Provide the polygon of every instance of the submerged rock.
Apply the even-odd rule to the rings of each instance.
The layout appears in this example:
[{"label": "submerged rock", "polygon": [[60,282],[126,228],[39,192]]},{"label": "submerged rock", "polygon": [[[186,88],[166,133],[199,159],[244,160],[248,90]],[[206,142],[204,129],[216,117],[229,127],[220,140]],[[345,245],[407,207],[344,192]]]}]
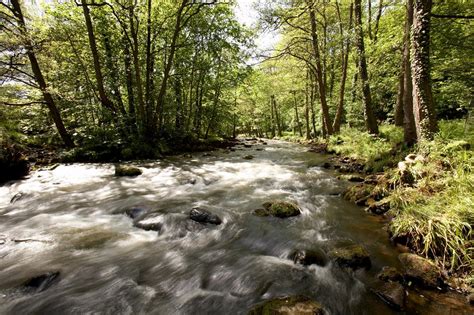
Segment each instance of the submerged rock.
[{"label": "submerged rock", "polygon": [[132,219],[137,219],[145,215],[148,211],[146,208],[138,207],[132,207],[130,208],[125,210],[125,214]]},{"label": "submerged rock", "polygon": [[283,201],[273,201],[271,202],[265,202],[263,205],[264,209],[259,210],[260,216],[266,212],[269,215],[276,217],[282,218],[286,218],[299,215],[301,214],[299,207],[295,204],[291,202]]},{"label": "submerged rock", "polygon": [[115,176],[123,177],[127,176],[129,177],[138,176],[142,174],[142,171],[138,168],[133,166],[125,165],[116,165],[115,168]]},{"label": "submerged rock", "polygon": [[339,266],[344,267],[348,267],[354,269],[362,268],[369,269],[371,266],[371,262],[370,257],[368,253],[362,246],[353,244],[355,245],[350,245],[344,246],[334,249],[330,251],[329,255]]},{"label": "submerged rock", "polygon": [[300,264],[306,266],[310,265],[315,264],[319,266],[325,266],[327,263],[327,258],[325,254],[322,250],[318,249],[314,249],[316,250],[297,250],[293,252],[290,256],[290,257],[293,261],[296,264]]},{"label": "submerged rock", "polygon": [[441,271],[434,263],[429,260],[414,254],[408,253],[404,253],[399,255],[399,259],[403,266],[405,270],[405,276],[407,280],[411,280],[416,283],[424,287],[433,289],[435,288],[439,288],[444,286],[444,282],[441,276]]},{"label": "submerged rock", "polygon": [[190,212],[189,216],[191,220],[201,223],[208,223],[216,225],[221,225],[222,221],[218,216],[206,210],[198,208],[193,208]]},{"label": "submerged rock", "polygon": [[399,270],[393,267],[385,266],[384,266],[381,271],[377,274],[377,278],[383,281],[403,282],[403,276]]},{"label": "submerged rock", "polygon": [[321,315],[325,313],[321,304],[304,296],[292,296],[288,297],[284,297],[271,299],[264,302],[256,306],[249,311],[248,315],[284,315]]},{"label": "submerged rock", "polygon": [[267,210],[262,208],[257,208],[259,209],[254,210],[254,214],[257,216],[262,217],[270,216],[270,214]]},{"label": "submerged rock", "polygon": [[383,284],[378,288],[371,290],[390,307],[395,310],[400,311],[404,310],[406,301],[406,294],[404,288],[400,283],[394,282],[387,282]]},{"label": "submerged rock", "polygon": [[22,199],[26,196],[27,196],[27,194],[22,192],[20,192],[16,194],[11,198],[10,203],[12,203],[12,204]]},{"label": "submerged rock", "polygon": [[242,158],[248,160],[254,159],[254,156],[252,155],[247,155]]},{"label": "submerged rock", "polygon": [[23,283],[22,287],[28,291],[41,292],[49,288],[50,287],[59,280],[60,273],[61,272],[58,271],[54,272],[49,272],[32,278]]}]

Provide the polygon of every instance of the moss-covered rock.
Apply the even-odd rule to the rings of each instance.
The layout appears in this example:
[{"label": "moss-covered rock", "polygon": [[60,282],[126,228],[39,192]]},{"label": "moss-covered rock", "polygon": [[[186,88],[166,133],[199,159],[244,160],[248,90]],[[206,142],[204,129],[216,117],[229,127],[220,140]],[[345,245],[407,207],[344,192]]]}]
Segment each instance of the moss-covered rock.
[{"label": "moss-covered rock", "polygon": [[432,262],[429,260],[414,254],[408,253],[404,253],[399,255],[399,259],[403,266],[405,270],[405,277],[409,280],[426,288],[430,288],[432,289],[442,287],[444,286],[444,282],[442,278],[440,269]]},{"label": "moss-covered rock", "polygon": [[115,168],[115,176],[124,177],[129,177],[138,176],[142,174],[142,171],[138,168],[133,166],[127,165],[116,165]]},{"label": "moss-covered rock", "polygon": [[270,216],[269,210],[268,212],[267,210],[262,208],[257,208],[259,209],[254,210],[254,214],[257,216],[262,217]]},{"label": "moss-covered rock", "polygon": [[265,211],[270,215],[276,217],[282,218],[286,218],[299,215],[301,214],[301,212],[298,206],[294,203],[286,201],[282,201],[278,200],[277,201],[265,202],[263,205]]},{"label": "moss-covered rock", "polygon": [[304,296],[292,296],[286,297],[272,299],[264,302],[256,306],[248,312],[249,315],[317,315],[321,315],[325,313],[321,304]]},{"label": "moss-covered rock", "polygon": [[336,248],[329,252],[329,256],[335,261],[335,263],[342,267],[346,267],[354,269],[362,268],[369,269],[371,266],[371,262],[370,257],[368,253],[362,246],[353,244],[355,245],[349,245],[343,246]]}]

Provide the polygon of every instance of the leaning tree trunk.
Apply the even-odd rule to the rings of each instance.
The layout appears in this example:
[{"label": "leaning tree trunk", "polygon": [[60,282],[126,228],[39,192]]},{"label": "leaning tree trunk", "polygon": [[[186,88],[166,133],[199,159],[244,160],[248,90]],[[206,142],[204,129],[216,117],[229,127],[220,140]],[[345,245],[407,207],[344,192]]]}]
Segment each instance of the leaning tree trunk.
[{"label": "leaning tree trunk", "polygon": [[362,93],[364,105],[364,111],[365,121],[366,127],[369,133],[374,134],[378,134],[378,128],[376,120],[373,112],[371,94],[368,75],[367,68],[367,63],[365,54],[365,50],[363,37],[361,4],[361,0],[355,0],[355,17],[356,35],[356,39],[359,63],[358,65],[360,78],[362,86]]},{"label": "leaning tree trunk", "polygon": [[413,92],[412,77],[410,63],[410,32],[413,22],[413,0],[407,0],[407,7],[405,33],[405,38],[403,58],[404,73],[403,84],[404,82],[403,91],[403,111],[404,141],[407,145],[411,146],[416,143],[417,137],[414,114],[413,107]]},{"label": "leaning tree trunk", "polygon": [[38,84],[46,104],[60,136],[64,143],[68,147],[74,147],[75,145],[65,127],[58,108],[57,108],[53,98],[49,91],[47,84],[45,80],[38,62],[29,36],[19,0],[11,0],[15,17],[18,21],[20,31],[23,35],[25,39],[25,47],[35,79]]},{"label": "leaning tree trunk", "polygon": [[434,134],[437,130],[437,124],[432,94],[430,70],[429,48],[430,46],[430,24],[432,0],[414,0],[413,23],[411,35],[411,62],[413,89],[413,101],[415,121],[417,136],[418,141],[425,139],[429,140],[432,139]]}]

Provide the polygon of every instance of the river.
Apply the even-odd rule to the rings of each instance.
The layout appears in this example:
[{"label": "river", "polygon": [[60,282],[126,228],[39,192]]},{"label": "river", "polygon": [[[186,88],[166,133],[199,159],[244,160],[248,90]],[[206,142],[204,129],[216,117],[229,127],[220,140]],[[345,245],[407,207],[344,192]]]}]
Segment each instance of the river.
[{"label": "river", "polygon": [[[218,151],[137,163],[144,173],[134,178],[115,178],[113,164],[62,164],[53,170],[37,170],[24,180],[12,182],[0,187],[0,314],[246,314],[251,307],[266,299],[287,295],[303,294],[320,302],[329,314],[392,314],[391,310],[370,291],[379,270],[386,265],[399,267],[396,248],[390,243],[379,218],[365,214],[362,209],[344,200],[340,194],[349,183],[336,179],[333,172],[319,167],[325,160],[324,156],[309,152],[301,145],[269,140],[268,145],[258,142],[249,147],[238,146],[235,151]],[[348,241],[363,245],[371,255],[372,269],[353,271],[342,269],[330,263],[325,266],[303,266],[294,264],[288,257],[295,249],[310,248],[331,249],[335,244]],[[275,199],[292,200],[301,207],[302,215],[287,219],[254,216],[253,211],[267,201]],[[163,226],[160,232],[139,230],[123,212],[132,207],[147,209]],[[48,271],[60,271],[60,280],[43,292],[33,293],[18,289],[25,280]],[[205,208],[223,219],[221,226],[190,224],[189,213],[193,207]],[[434,308],[441,314],[463,314],[450,306],[430,307],[431,303],[424,303],[423,307],[415,306],[413,313],[430,314]],[[22,197],[11,204],[11,198],[21,192]],[[242,158],[249,154],[255,156],[250,161]]]}]

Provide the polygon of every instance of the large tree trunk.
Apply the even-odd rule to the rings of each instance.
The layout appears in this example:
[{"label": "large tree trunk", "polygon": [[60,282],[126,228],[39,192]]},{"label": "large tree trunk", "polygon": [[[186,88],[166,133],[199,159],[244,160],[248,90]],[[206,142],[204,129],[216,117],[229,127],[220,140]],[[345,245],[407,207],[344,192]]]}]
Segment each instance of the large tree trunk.
[{"label": "large tree trunk", "polygon": [[100,101],[103,107],[108,109],[114,112],[116,111],[113,103],[108,97],[105,91],[104,82],[103,76],[99,59],[99,55],[96,40],[94,33],[92,22],[89,9],[86,0],[81,0],[81,4],[87,30],[88,38],[93,60],[95,74]]},{"label": "large tree trunk", "polygon": [[411,70],[410,57],[410,32],[413,22],[413,0],[407,0],[407,7],[405,33],[405,40],[403,58],[404,73],[403,82],[404,83],[403,90],[403,110],[404,142],[410,146],[417,142],[417,138],[416,129],[413,106],[413,91]]},{"label": "large tree trunk", "polygon": [[317,25],[314,7],[314,3],[308,0],[308,5],[310,6],[309,13],[310,20],[311,26],[311,34],[312,46],[315,59],[316,63],[316,78],[318,85],[320,101],[321,101],[322,118],[324,122],[323,125],[325,129],[327,135],[333,134],[332,125],[330,121],[329,111],[326,98],[326,87],[324,77],[322,71],[322,65],[321,56],[319,48],[318,38],[317,31]]},{"label": "large tree trunk", "polygon": [[[345,87],[347,76],[348,60],[349,54],[350,40],[348,39],[345,40],[346,42],[344,46],[344,42],[342,22],[340,13],[339,4],[336,0],[336,5],[337,13],[339,21],[339,28],[341,39],[341,52],[342,72],[340,85],[339,98],[339,102],[336,114],[333,125],[334,132],[338,133],[340,130],[340,126],[342,121],[342,117],[344,108],[344,103]],[[351,2],[350,6],[349,29],[353,28],[352,27],[352,21],[353,5]]]},{"label": "large tree trunk", "polygon": [[311,139],[310,116],[309,118],[310,112],[310,75],[309,71],[311,70],[307,69],[306,79],[305,90],[305,118],[306,134],[306,138],[307,140]]},{"label": "large tree trunk", "polygon": [[438,130],[431,88],[430,63],[429,55],[430,41],[430,24],[432,0],[414,0],[414,9],[411,43],[412,47],[411,52],[411,65],[413,81],[413,101],[415,121],[418,141],[425,139],[432,140],[434,133]]},{"label": "large tree trunk", "polygon": [[361,0],[355,0],[355,14],[356,36],[359,63],[358,65],[360,78],[362,86],[362,93],[364,105],[364,111],[365,121],[366,127],[369,133],[374,134],[378,134],[378,128],[377,123],[375,117],[373,113],[372,104],[371,94],[368,75],[367,70],[367,62],[366,60],[363,34],[362,23]]},{"label": "large tree trunk", "polygon": [[59,111],[55,104],[54,100],[48,89],[47,85],[38,62],[29,36],[19,0],[11,0],[15,16],[18,22],[21,33],[23,33],[25,40],[25,47],[35,79],[39,86],[45,102],[52,117],[59,134],[64,143],[68,147],[74,147],[75,145],[65,127]]},{"label": "large tree trunk", "polygon": [[271,99],[272,105],[274,109],[274,115],[276,122],[277,130],[279,138],[280,137],[282,137],[282,128],[281,124],[280,117],[276,100],[275,95],[271,95]]}]

